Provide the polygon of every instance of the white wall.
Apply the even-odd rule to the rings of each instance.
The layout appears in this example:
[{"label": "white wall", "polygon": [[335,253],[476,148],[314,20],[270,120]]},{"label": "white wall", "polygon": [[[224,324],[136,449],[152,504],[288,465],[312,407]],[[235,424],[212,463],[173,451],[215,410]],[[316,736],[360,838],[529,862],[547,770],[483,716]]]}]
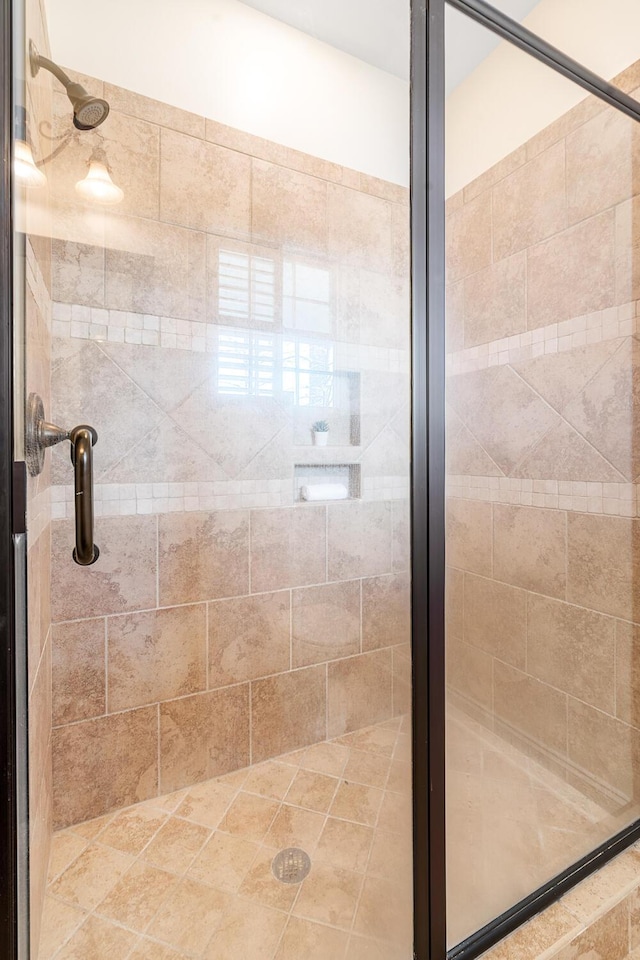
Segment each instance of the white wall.
[{"label": "white wall", "polygon": [[223,123],[349,167],[404,185],[408,183],[409,150],[408,83],[269,17],[235,0],[46,0],[52,56],[63,65]]},{"label": "white wall", "polygon": [[[584,90],[503,41],[453,92],[447,100],[447,193],[452,194],[564,113],[587,95]],[[640,58],[640,0],[542,0],[523,22],[533,31],[605,78],[610,79]],[[455,47],[455,19],[451,17],[450,42]]]}]

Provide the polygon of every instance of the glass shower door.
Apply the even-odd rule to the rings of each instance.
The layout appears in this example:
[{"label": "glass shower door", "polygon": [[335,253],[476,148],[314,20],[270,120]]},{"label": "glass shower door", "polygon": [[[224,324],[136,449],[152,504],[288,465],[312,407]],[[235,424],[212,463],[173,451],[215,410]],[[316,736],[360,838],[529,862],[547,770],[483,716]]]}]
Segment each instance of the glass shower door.
[{"label": "glass shower door", "polygon": [[[450,57],[464,36],[478,54],[468,75],[451,73],[447,101],[447,763],[449,948],[459,945],[639,819],[637,772],[640,746],[635,662],[638,652],[636,581],[638,531],[637,508],[637,211],[639,127],[637,121],[583,91],[521,51],[453,13],[449,22]],[[632,63],[615,81],[624,90],[635,91],[638,65]]]},{"label": "glass shower door", "polygon": [[[109,4],[97,22],[82,3],[28,1],[25,24],[16,18],[19,75],[15,135],[16,246],[24,249],[16,330],[18,436],[30,439],[16,458],[27,461],[28,641],[31,958],[219,960],[244,953],[253,960],[376,956],[408,960],[412,953],[410,490],[410,342],[408,2],[379,31],[385,42],[361,48],[352,16],[328,17],[321,30],[292,5],[276,20],[261,3],[166,4],[162,16],[148,0]],[[142,70],[139,36],[148,37]]]}]

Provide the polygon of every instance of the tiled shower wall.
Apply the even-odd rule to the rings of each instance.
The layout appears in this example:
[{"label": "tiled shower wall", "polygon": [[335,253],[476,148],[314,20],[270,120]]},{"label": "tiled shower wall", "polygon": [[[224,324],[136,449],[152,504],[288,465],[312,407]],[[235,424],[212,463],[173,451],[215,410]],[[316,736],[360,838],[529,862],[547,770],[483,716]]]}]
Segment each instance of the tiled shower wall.
[{"label": "tiled shower wall", "polygon": [[[37,949],[47,876],[52,825],[52,740],[50,564],[51,560],[50,489],[51,475],[49,464],[40,476],[27,479],[27,581],[28,639],[27,660],[29,751],[30,936],[33,949]],[[19,248],[24,238],[24,329],[21,322],[16,323],[16,421],[21,413],[21,393],[38,392],[48,406],[51,398],[51,332],[52,314],[51,281],[50,190],[46,187],[35,191],[26,191],[18,195],[16,220]],[[52,87],[50,74],[42,74],[27,81],[25,103],[35,156],[40,158],[47,148],[41,141],[40,126],[52,121]],[[25,14],[29,32],[42,52],[47,55],[48,45],[44,11],[38,0],[27,2]],[[17,298],[16,309],[21,310],[23,305]]]},{"label": "tiled shower wall", "polygon": [[[640,292],[637,264],[640,144],[637,125],[591,97],[448,200],[448,438],[449,686],[478,717],[546,762],[573,783],[615,806],[635,797],[640,753],[640,618],[636,578],[640,529],[637,491],[640,480],[639,444]],[[638,63],[617,79],[624,89],[637,92],[640,70]]]},{"label": "tiled shower wall", "polygon": [[[53,492],[53,755],[55,823],[63,826],[407,711],[409,693],[408,494],[409,301],[407,191],[85,77],[89,90],[110,100],[112,112],[99,133],[76,137],[51,167],[55,201],[53,264],[54,330],[53,418],[66,426],[88,421],[99,433],[95,451],[98,564],[82,570],[71,562],[73,523],[68,451],[56,451]],[[73,186],[93,145],[102,135],[115,180],[126,192],[122,205],[105,213],[75,203]],[[299,503],[295,479],[338,467],[357,475],[361,498],[330,504]],[[330,421],[329,447],[312,447],[310,425],[316,418]],[[56,95],[57,124],[68,124],[68,104]]]}]

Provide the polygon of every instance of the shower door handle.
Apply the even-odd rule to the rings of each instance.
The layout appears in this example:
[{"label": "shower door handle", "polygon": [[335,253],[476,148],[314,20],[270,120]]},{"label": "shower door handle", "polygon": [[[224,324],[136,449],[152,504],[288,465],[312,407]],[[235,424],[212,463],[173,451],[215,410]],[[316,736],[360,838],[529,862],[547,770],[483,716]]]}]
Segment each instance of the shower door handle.
[{"label": "shower door handle", "polygon": [[69,437],[71,444],[71,460],[74,467],[75,543],[73,558],[77,564],[85,566],[93,564],[99,558],[99,550],[94,541],[93,475],[93,446],[97,441],[97,432],[89,425],[80,425],[70,430]]}]

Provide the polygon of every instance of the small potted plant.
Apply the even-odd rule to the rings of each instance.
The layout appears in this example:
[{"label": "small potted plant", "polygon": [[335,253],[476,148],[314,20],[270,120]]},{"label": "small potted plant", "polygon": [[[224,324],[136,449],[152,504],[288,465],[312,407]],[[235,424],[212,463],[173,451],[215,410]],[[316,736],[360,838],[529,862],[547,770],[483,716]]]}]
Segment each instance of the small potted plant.
[{"label": "small potted plant", "polygon": [[318,420],[312,426],[314,444],[318,446],[326,446],[327,444],[329,432],[329,425],[327,421],[323,420]]}]

